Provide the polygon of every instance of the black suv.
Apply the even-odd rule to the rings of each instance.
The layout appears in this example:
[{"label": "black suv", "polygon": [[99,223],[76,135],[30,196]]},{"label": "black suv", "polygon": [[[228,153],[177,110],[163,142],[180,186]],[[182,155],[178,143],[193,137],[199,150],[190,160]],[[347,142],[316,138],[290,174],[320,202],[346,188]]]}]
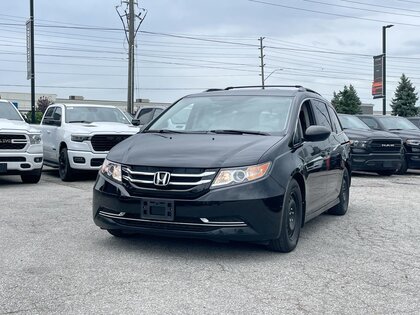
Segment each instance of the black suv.
[{"label": "black suv", "polygon": [[400,174],[405,174],[408,168],[420,169],[420,129],[418,128],[412,123],[405,118],[393,116],[382,116],[362,115],[357,116],[370,127],[375,130],[381,130],[390,132],[400,137],[403,141],[404,148],[403,149],[404,157],[402,165],[398,172]]},{"label": "black suv", "polygon": [[142,132],[120,143],[110,151],[98,175],[93,194],[93,217],[96,224],[113,235],[120,237],[132,233],[146,233],[173,236],[265,242],[273,251],[289,252],[296,247],[301,227],[309,220],[326,211],[332,214],[344,215],[348,207],[351,169],[349,164],[350,144],[342,129],[335,111],[331,105],[316,92],[299,86],[271,86],[266,89],[254,87],[239,87],[216,91],[212,90],[182,98],[149,124]]},{"label": "black suv", "polygon": [[372,130],[362,121],[357,117],[352,115],[338,114],[342,126],[351,143],[351,159],[352,171],[366,171],[375,172],[381,175],[388,176],[394,174],[397,170],[401,168],[403,158],[402,151],[402,142],[401,138],[389,132]]}]

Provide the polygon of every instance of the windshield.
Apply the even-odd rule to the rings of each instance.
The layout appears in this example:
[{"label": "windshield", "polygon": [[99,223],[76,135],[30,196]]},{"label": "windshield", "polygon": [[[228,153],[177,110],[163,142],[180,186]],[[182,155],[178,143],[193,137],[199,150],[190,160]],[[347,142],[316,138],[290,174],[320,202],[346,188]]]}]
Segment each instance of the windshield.
[{"label": "windshield", "polygon": [[0,104],[0,119],[6,119],[11,120],[22,121],[22,118],[16,108],[12,103],[8,102],[1,101]]},{"label": "windshield", "polygon": [[110,107],[76,106],[67,106],[66,109],[66,123],[80,123],[103,122],[115,122],[119,123],[130,124],[129,120],[119,109]]},{"label": "windshield", "polygon": [[386,129],[391,130],[418,130],[418,128],[411,122],[405,118],[401,117],[376,117],[379,119]]},{"label": "windshield", "polygon": [[339,118],[342,125],[344,129],[363,129],[367,130],[370,129],[364,122],[357,117],[355,116],[343,115],[339,115]]},{"label": "windshield", "polygon": [[291,97],[267,96],[201,96],[199,97],[187,97],[182,99],[163,114],[149,127],[147,131],[176,131],[188,133],[201,132],[244,132],[276,134],[280,133],[286,128],[286,124],[293,98]]}]

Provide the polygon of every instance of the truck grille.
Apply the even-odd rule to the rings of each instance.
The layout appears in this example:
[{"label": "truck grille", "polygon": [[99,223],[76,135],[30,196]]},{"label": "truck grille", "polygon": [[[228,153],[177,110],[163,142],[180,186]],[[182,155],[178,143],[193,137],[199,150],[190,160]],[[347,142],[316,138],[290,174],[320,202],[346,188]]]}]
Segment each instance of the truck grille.
[{"label": "truck grille", "polygon": [[396,139],[374,139],[376,140],[372,140],[369,146],[371,152],[389,153],[393,153],[400,152],[401,150],[402,145],[400,140]]},{"label": "truck grille", "polygon": [[131,136],[132,135],[96,135],[92,136],[91,141],[92,146],[95,151],[108,151],[110,150],[117,144]]},{"label": "truck grille", "polygon": [[[210,187],[211,183],[216,175],[218,169],[200,169],[194,168],[190,169],[186,168],[170,168],[142,167],[138,166],[132,167],[127,166],[122,168],[123,183],[132,195],[147,197],[170,198],[187,198],[185,199],[195,198],[205,193]],[[166,183],[155,184],[155,177],[158,172],[168,173]]]},{"label": "truck grille", "polygon": [[24,149],[28,142],[28,140],[25,135],[17,134],[0,134],[0,150],[20,150]]}]

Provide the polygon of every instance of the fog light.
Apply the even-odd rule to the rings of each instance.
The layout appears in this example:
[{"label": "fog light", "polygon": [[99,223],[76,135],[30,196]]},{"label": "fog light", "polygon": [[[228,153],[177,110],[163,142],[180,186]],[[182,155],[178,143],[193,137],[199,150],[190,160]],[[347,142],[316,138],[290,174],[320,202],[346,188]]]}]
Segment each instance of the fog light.
[{"label": "fog light", "polygon": [[86,163],[86,161],[84,157],[73,157],[74,164],[75,163],[82,164]]},{"label": "fog light", "polygon": [[35,163],[41,163],[43,159],[42,157],[36,157],[34,160]]}]

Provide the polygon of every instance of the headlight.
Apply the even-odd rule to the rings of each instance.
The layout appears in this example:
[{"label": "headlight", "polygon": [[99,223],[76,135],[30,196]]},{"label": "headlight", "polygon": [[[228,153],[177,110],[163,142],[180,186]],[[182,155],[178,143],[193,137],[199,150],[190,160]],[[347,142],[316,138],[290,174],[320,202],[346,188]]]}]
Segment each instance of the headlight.
[{"label": "headlight", "polygon": [[368,141],[360,140],[350,140],[350,143],[353,148],[362,148],[362,149],[366,148]]},{"label": "headlight", "polygon": [[42,134],[29,134],[30,144],[40,144],[42,140],[41,135]]},{"label": "headlight", "polygon": [[407,141],[406,139],[406,144],[412,146],[420,146],[420,140],[408,139]]},{"label": "headlight", "polygon": [[71,135],[71,141],[78,142],[88,141],[92,138],[90,136],[86,135]]},{"label": "headlight", "polygon": [[100,172],[105,176],[114,180],[118,182],[122,182],[122,178],[121,165],[117,163],[109,161],[110,160],[105,159],[103,164],[101,167]]},{"label": "headlight", "polygon": [[225,169],[220,170],[218,174],[211,187],[218,187],[239,184],[248,182],[253,181],[259,179],[263,177],[267,174],[271,164],[272,163],[268,162],[263,164],[245,167]]}]

